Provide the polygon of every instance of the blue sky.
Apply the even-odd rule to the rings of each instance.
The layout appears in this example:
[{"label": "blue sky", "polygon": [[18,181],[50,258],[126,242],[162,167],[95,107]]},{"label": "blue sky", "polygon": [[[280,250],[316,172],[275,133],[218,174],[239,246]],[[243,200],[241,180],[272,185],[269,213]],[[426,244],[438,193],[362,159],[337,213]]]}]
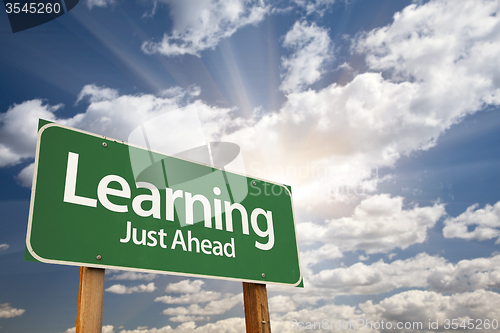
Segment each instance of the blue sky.
[{"label": "blue sky", "polygon": [[[437,331],[446,331],[444,319],[500,319],[500,252],[499,135],[500,73],[500,1],[343,1],[339,0],[293,1],[158,1],[82,0],[72,11],[50,22],[13,35],[6,14],[0,15],[0,332],[74,332],[78,291],[78,268],[23,261],[38,117],[125,141],[134,129],[150,119],[182,107],[197,107],[206,141],[227,141],[239,144],[248,174],[292,185],[302,271],[306,287],[302,289],[267,286],[273,332],[293,332],[293,320],[300,322],[357,320],[399,323],[437,321],[441,324]],[[108,271],[105,284],[103,332],[242,332],[244,327],[241,282]],[[174,129],[191,135],[193,129],[180,122]],[[384,331],[362,327],[361,332]]]}]

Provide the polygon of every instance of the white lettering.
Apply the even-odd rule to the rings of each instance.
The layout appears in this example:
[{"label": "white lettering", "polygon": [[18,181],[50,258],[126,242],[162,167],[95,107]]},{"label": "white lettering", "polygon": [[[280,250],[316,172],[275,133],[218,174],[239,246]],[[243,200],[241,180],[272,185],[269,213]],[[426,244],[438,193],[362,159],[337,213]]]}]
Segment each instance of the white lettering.
[{"label": "white lettering", "polygon": [[201,243],[201,249],[203,253],[207,254],[211,254],[211,251],[209,251],[212,247],[211,241],[207,239],[203,239]]},{"label": "white lettering", "polygon": [[127,228],[126,237],[124,239],[120,239],[120,242],[125,243],[129,242],[131,237],[131,223],[129,220],[127,223]]},{"label": "white lettering", "polygon": [[221,200],[217,199],[214,199],[214,206],[215,224],[215,228],[219,230],[223,230],[222,213],[221,204]]},{"label": "white lettering", "polygon": [[188,251],[191,252],[192,250],[192,242],[194,241],[196,245],[196,252],[199,253],[200,251],[200,244],[198,238],[194,237],[191,236],[191,232],[192,231],[188,230]]},{"label": "white lettering", "polygon": [[156,233],[157,232],[152,230],[148,232],[148,239],[152,241],[151,243],[148,241],[147,245],[151,247],[155,247],[157,245],[157,241],[155,237],[152,236],[156,234]]},{"label": "white lettering", "polygon": [[233,228],[232,211],[235,209],[239,210],[240,214],[241,214],[242,226],[242,230],[243,234],[249,235],[248,216],[247,212],[245,208],[245,207],[238,203],[229,204],[231,203],[226,201],[225,202],[225,206],[226,226],[226,230],[230,232],[233,232]]},{"label": "white lettering", "polygon": [[68,155],[68,159],[66,176],[64,194],[63,201],[65,202],[77,204],[85,206],[93,207],[97,207],[97,200],[76,195],[76,189],[77,175],[78,161],[79,155],[75,153],[69,152]]},{"label": "white lettering", "polygon": [[146,245],[146,233],[147,231],[143,229],[142,232],[142,236],[141,241],[138,241],[137,238],[137,228],[133,228],[132,233],[133,236],[132,237],[134,244],[139,245]]},{"label": "white lettering", "polygon": [[215,255],[219,256],[223,256],[223,248],[221,242],[217,241],[214,241],[213,244],[214,246],[212,252]]},{"label": "white lettering", "polygon": [[164,242],[164,237],[167,236],[167,233],[164,232],[164,229],[160,229],[159,233],[158,234],[160,237],[160,246],[163,248],[167,248],[166,244]]},{"label": "white lettering", "polygon": [[[151,190],[151,195],[147,194],[137,195],[133,200],[132,205],[134,212],[138,215],[142,217],[147,217],[152,215],[155,219],[160,219],[160,194],[158,189],[152,184],[145,182],[137,182],[136,185],[137,188],[145,188]],[[151,209],[146,211],[142,207],[142,203],[145,201],[150,201],[152,205]]]},{"label": "white lettering", "polygon": [[173,194],[171,188],[166,188],[166,220],[169,221],[174,221],[174,203],[175,199],[179,198],[183,198],[183,191],[181,190],[176,190]]},{"label": "white lettering", "polygon": [[[116,212],[127,212],[128,210],[127,205],[118,205],[110,202],[107,196],[109,195],[126,198],[130,198],[131,193],[130,188],[126,180],[119,176],[115,175],[108,175],[101,179],[98,185],[98,196],[99,200],[103,206],[109,210]],[[117,182],[121,185],[121,189],[117,189],[109,188],[108,185],[112,182]]]},{"label": "white lettering", "polygon": [[[251,218],[251,223],[253,231],[260,237],[268,237],[268,241],[265,245],[256,241],[255,244],[256,247],[262,250],[270,250],[274,245],[274,235],[272,215],[272,211],[267,211],[267,212],[260,208],[257,208],[252,211]],[[266,219],[267,224],[267,228],[264,232],[259,228],[258,221],[258,215],[264,215]]]},{"label": "white lettering", "polygon": [[174,250],[177,244],[181,245],[183,249],[183,251],[186,251],[186,245],[185,245],[183,236],[181,232],[181,230],[176,230],[176,232],[174,236],[174,239],[172,243],[171,249]]},{"label": "white lettering", "polygon": [[204,226],[208,228],[212,228],[211,211],[210,203],[206,197],[200,194],[192,196],[192,194],[188,192],[185,192],[186,195],[185,198],[186,225],[193,225],[194,221],[193,217],[194,213],[194,209],[193,204],[197,201],[201,203],[203,207],[204,217]]},{"label": "white lettering", "polygon": [[[235,257],[234,239],[235,238],[231,238],[231,242],[229,243],[224,244],[224,252],[225,256],[230,257]],[[231,253],[230,254],[229,249],[231,249]]]},{"label": "white lettering", "polygon": [[[275,240],[272,211],[256,208],[250,214],[241,203],[224,201],[224,208],[220,198],[213,198],[213,211],[209,198],[203,195],[165,188],[165,219],[170,222],[175,220],[176,199],[184,200],[185,221],[178,221],[182,224],[190,225],[203,220],[205,228],[212,228],[213,219],[215,223],[215,229],[221,230],[225,227],[225,231],[233,233],[234,228],[233,217],[238,225],[241,216],[241,233],[249,236],[250,225],[256,237],[267,238],[267,242],[255,241],[255,247],[261,250],[269,250],[273,248]],[[138,217],[161,219],[162,192],[153,184],[146,182],[135,182],[136,189],[148,189],[150,193],[135,195],[132,199],[130,185],[125,179],[117,175],[106,175],[99,182],[97,186],[97,199],[90,198],[76,195],[76,188],[79,157],[77,153],[69,152],[68,156],[63,201],[69,203],[92,207],[97,207],[97,202],[110,211],[122,213],[128,212],[130,204],[133,211]],[[185,250],[194,251],[221,256],[235,257],[234,244],[234,239],[224,245],[220,242],[206,239],[202,240],[192,236],[189,230],[187,236],[187,246],[183,235],[179,229],[175,233],[171,249],[175,249],[178,244]],[[166,239],[167,233],[162,229],[158,231],[133,228],[129,220],[127,224],[125,237],[119,239],[121,243],[128,243],[131,239],[134,244],[154,247],[159,244],[163,248],[167,248]],[[213,193],[217,196],[221,195],[220,187],[213,187]],[[240,214],[233,215],[236,209]],[[223,221],[223,212],[225,216],[225,225]],[[112,196],[117,197],[111,202]],[[193,244],[197,248],[193,250]]]}]

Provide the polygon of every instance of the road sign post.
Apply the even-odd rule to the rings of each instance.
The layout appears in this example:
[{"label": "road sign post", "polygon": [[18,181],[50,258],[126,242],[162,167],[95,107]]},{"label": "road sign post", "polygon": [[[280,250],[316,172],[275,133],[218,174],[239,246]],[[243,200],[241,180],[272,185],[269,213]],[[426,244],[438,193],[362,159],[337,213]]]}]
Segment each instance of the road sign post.
[{"label": "road sign post", "polygon": [[271,327],[269,315],[267,294],[266,285],[262,284],[249,283],[243,282],[243,287],[244,305],[245,315],[246,333],[271,333]]},{"label": "road sign post", "polygon": [[76,333],[97,333],[102,331],[103,300],[105,273],[104,269],[97,268],[81,267],[80,270],[80,276],[78,302],[76,324]]}]

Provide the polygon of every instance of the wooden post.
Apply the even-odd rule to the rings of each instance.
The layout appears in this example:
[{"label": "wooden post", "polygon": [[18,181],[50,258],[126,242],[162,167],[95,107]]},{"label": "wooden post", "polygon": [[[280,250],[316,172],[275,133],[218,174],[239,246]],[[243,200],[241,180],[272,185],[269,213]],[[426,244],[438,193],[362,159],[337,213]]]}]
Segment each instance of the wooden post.
[{"label": "wooden post", "polygon": [[267,295],[266,284],[261,284],[249,283],[243,282],[244,307],[245,311],[246,333],[270,333],[271,329],[269,315]]},{"label": "wooden post", "polygon": [[84,267],[80,267],[80,276],[78,302],[76,325],[76,333],[98,333],[102,332],[103,301],[105,269]]}]

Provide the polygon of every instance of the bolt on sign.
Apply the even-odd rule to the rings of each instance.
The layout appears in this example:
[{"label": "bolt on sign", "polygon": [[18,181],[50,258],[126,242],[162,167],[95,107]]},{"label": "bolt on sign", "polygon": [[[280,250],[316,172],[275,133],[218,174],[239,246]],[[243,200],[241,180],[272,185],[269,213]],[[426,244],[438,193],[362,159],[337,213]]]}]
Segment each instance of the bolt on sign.
[{"label": "bolt on sign", "polygon": [[26,246],[25,259],[47,263],[226,279],[258,283],[271,283],[298,286],[302,279],[299,261],[290,187],[230,172],[208,165],[166,155],[116,140],[56,124],[41,121],[38,136]]}]

